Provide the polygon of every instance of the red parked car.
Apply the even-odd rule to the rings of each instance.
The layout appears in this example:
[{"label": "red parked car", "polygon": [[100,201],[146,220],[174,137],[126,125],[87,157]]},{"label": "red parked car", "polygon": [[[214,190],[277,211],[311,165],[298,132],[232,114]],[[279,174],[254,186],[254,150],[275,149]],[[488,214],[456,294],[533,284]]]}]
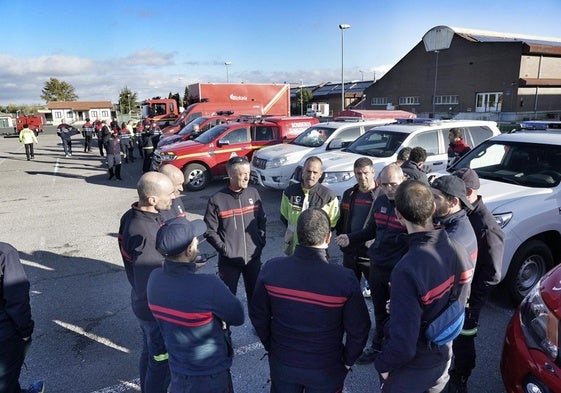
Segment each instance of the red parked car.
[{"label": "red parked car", "polygon": [[507,392],[526,393],[561,393],[561,354],[559,350],[561,335],[561,264],[548,272],[525,298],[515,312],[507,328],[501,362],[501,374]]}]

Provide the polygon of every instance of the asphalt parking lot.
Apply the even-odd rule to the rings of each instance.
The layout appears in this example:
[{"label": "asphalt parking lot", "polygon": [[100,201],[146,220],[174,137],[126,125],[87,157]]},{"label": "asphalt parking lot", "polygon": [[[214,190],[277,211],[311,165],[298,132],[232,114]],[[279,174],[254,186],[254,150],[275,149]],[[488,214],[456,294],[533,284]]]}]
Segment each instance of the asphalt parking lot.
[{"label": "asphalt parking lot", "polygon": [[[123,181],[108,181],[103,161],[96,152],[84,153],[79,135],[74,141],[74,155],[66,159],[53,127],[48,127],[36,147],[35,160],[26,161],[23,146],[16,138],[0,138],[0,170],[2,177],[0,200],[1,240],[12,244],[18,249],[31,283],[33,315],[36,325],[32,348],[22,372],[22,387],[37,379],[45,379],[48,392],[74,392],[103,393],[139,391],[137,383],[140,332],[130,306],[130,290],[118,251],[116,235],[120,217],[136,199],[136,182],[142,173],[140,161],[123,165]],[[499,370],[499,364],[505,328],[514,308],[503,300],[501,292],[497,289],[491,302],[482,313],[480,335],[478,342],[478,365],[470,382],[470,391],[495,393],[504,392]],[[265,392],[269,390],[268,369],[263,350],[247,318],[244,325],[233,329],[235,356],[232,370],[235,391],[240,392]],[[268,218],[267,245],[264,252],[264,261],[280,253],[284,229],[279,218],[280,192],[260,189]],[[379,392],[373,365],[354,366],[348,378],[344,393]],[[182,198],[191,218],[202,217],[209,196],[224,184],[217,181],[201,192],[184,192]],[[331,263],[342,263],[341,253],[336,247],[330,247]],[[213,274],[216,270],[216,257],[202,270]],[[245,305],[245,295],[241,284],[238,295]],[[206,241],[200,246],[203,252],[211,251]]]}]

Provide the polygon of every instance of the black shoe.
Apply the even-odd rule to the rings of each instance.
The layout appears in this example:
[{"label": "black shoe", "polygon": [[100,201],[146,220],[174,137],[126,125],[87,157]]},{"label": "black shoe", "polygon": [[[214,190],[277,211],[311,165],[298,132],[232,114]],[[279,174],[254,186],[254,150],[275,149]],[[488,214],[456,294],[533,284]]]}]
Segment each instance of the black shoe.
[{"label": "black shoe", "polygon": [[371,347],[367,347],[363,352],[360,357],[356,360],[355,364],[369,364],[373,362],[380,351]]},{"label": "black shoe", "polygon": [[467,387],[467,383],[469,376],[463,373],[461,373],[453,369],[449,370],[450,378],[448,385],[447,393],[467,393],[468,391]]}]

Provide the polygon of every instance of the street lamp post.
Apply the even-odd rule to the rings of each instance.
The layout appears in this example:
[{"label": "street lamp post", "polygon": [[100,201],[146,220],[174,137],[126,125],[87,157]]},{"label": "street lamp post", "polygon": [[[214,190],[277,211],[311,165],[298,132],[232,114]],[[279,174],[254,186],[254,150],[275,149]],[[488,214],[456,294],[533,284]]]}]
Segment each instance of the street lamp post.
[{"label": "street lamp post", "polygon": [[226,68],[226,80],[228,84],[229,82],[229,67],[232,63],[229,61],[225,61],[224,64]]},{"label": "street lamp post", "polygon": [[304,80],[300,79],[300,102],[301,116],[303,116],[303,81]]},{"label": "street lamp post", "polygon": [[361,74],[361,81],[364,81],[364,71],[360,70],[359,71]]},{"label": "street lamp post", "polygon": [[351,26],[347,24],[340,24],[339,27],[341,31],[341,108],[342,112],[345,108],[344,83],[344,31],[345,29],[349,29]]}]

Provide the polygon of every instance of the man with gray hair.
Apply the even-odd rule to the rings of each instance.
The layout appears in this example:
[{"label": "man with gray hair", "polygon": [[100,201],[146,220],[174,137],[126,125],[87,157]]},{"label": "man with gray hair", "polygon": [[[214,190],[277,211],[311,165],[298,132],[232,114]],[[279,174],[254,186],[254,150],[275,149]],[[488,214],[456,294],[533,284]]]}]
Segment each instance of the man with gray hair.
[{"label": "man with gray hair", "polygon": [[249,312],[252,323],[269,357],[271,384],[271,392],[341,392],[348,370],[360,355],[367,340],[370,327],[370,320],[358,280],[351,270],[339,265],[328,263],[326,251],[331,237],[331,224],[327,213],[323,209],[311,207],[299,215],[296,227],[298,242],[293,255],[271,259],[264,266],[258,278]]},{"label": "man with gray hair", "polygon": [[204,218],[208,229],[205,236],[211,245],[215,248],[219,255],[218,264],[218,272],[220,277],[232,292],[236,294],[240,275],[243,275],[248,304],[251,299],[255,285],[261,266],[261,254],[266,242],[266,217],[260,195],[256,189],[249,186],[250,170],[249,162],[245,156],[234,156],[227,162],[227,171],[229,178],[229,182],[227,186],[217,192],[209,199]]},{"label": "man with gray hair", "polygon": [[175,199],[173,199],[171,209],[167,211],[163,211],[160,213],[166,221],[172,218],[179,217],[186,217],[186,211],[183,203],[181,199],[181,193],[183,190],[183,186],[185,179],[183,172],[178,168],[171,164],[167,164],[162,166],[158,170],[159,172],[164,174],[169,177],[172,182],[174,189]]}]

